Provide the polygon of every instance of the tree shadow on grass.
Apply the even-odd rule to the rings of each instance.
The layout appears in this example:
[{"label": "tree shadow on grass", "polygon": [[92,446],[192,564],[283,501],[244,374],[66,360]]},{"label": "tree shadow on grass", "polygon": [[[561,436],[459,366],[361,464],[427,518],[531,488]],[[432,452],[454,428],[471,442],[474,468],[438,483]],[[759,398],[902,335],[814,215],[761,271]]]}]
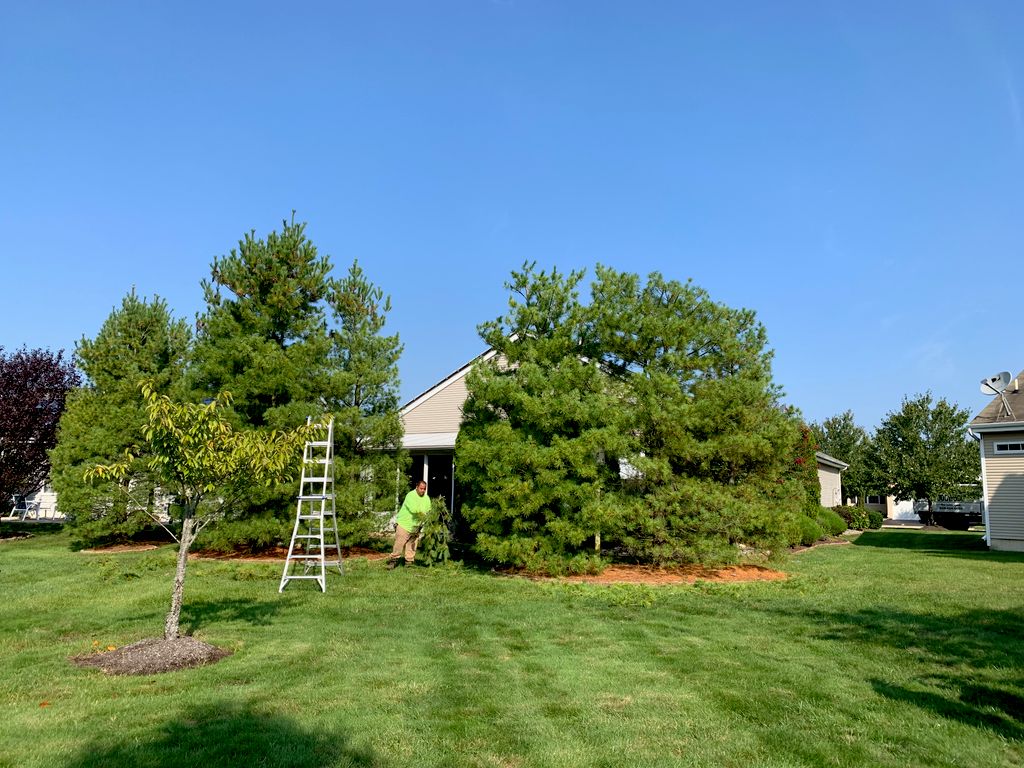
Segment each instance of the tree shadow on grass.
[{"label": "tree shadow on grass", "polygon": [[268,715],[230,704],[192,708],[181,713],[178,718],[165,724],[161,733],[151,739],[127,738],[120,741],[99,737],[68,763],[64,768],[179,768],[183,766],[214,768],[258,765],[267,768],[321,768],[325,766],[382,766],[387,764],[369,750],[352,747],[345,736],[336,732],[313,732],[304,730],[291,720],[275,715]]},{"label": "tree shadow on grass", "polygon": [[199,599],[188,602],[182,607],[181,623],[192,633],[211,624],[241,622],[254,626],[266,626],[271,624],[274,617],[286,606],[281,600],[263,600],[257,601],[242,599],[227,599],[212,601]]},{"label": "tree shadow on grass", "polygon": [[[967,725],[992,731],[1009,740],[1024,741],[1024,700],[1020,695],[992,685],[965,684],[952,677],[943,676],[928,681],[939,689],[927,690],[892,684],[875,678],[870,681],[875,691],[881,695],[892,700],[924,709],[944,718],[958,721]],[[1020,690],[1020,680],[1014,684]]]},{"label": "tree shadow on grass", "polygon": [[951,533],[916,531],[865,531],[854,540],[854,546],[888,549],[911,550],[917,552],[945,557],[953,557],[994,562],[1024,563],[1024,553],[998,552],[990,551],[980,533]]},{"label": "tree shadow on grass", "polygon": [[892,608],[869,608],[849,611],[810,610],[798,612],[819,639],[843,642],[860,647],[850,652],[853,656],[900,648],[907,654],[907,663],[937,672],[919,678],[909,685],[878,679],[869,680],[878,695],[903,704],[911,704],[938,716],[995,732],[1008,739],[1024,740],[1024,649],[1024,609],[978,609],[956,612],[919,613]]}]

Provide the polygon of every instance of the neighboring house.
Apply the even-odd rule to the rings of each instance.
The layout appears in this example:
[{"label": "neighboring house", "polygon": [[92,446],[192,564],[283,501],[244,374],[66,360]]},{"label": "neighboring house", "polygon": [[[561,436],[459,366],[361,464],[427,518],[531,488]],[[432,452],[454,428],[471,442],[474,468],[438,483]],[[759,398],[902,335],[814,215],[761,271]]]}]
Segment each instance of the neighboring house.
[{"label": "neighboring house", "polygon": [[1024,372],[1020,372],[1001,395],[996,395],[970,424],[970,431],[979,441],[986,535],[989,547],[995,550],[1024,551],[1024,394],[1019,386]]},{"label": "neighboring house", "polygon": [[[887,496],[868,494],[864,506],[868,509],[879,511],[887,519],[919,521],[919,504],[923,504],[926,509],[927,502],[916,502],[904,500],[899,501],[893,496]],[[855,504],[857,500],[849,500],[848,503]]]},{"label": "neighboring house", "polygon": [[[402,446],[411,456],[410,484],[424,479],[428,485],[428,493],[432,496],[443,495],[453,510],[457,504],[454,472],[454,449],[463,414],[462,407],[468,396],[466,377],[475,363],[489,360],[497,353],[493,350],[489,350],[459,368],[403,406],[400,413],[404,429]],[[821,486],[821,505],[829,507],[841,504],[840,475],[849,465],[824,453],[816,452],[819,482]]]},{"label": "neighboring house", "polygon": [[850,465],[818,450],[816,454],[818,476],[820,487],[821,505],[825,507],[834,507],[842,504],[841,481],[841,473],[847,469]]}]

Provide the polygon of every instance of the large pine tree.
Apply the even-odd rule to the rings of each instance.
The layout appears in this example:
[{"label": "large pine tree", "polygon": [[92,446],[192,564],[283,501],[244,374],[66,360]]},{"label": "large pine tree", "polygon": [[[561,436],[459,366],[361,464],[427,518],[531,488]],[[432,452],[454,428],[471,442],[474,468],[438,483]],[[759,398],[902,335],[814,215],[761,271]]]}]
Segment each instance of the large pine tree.
[{"label": "large pine tree", "polygon": [[392,301],[368,278],[357,262],[353,262],[345,276],[332,282],[329,300],[335,325],[331,332],[330,384],[324,394],[335,417],[336,452],[335,483],[338,508],[346,513],[339,518],[339,532],[344,542],[364,540],[368,534],[380,531],[392,515],[399,481],[402,428],[398,408],[398,360],[403,349],[397,334],[385,335],[384,329]]},{"label": "large pine tree", "polygon": [[644,281],[636,275],[598,266],[590,303],[583,306],[576,292],[584,273],[538,272],[529,264],[506,285],[512,293],[509,314],[481,327],[481,336],[499,354],[474,368],[468,379],[469,397],[455,457],[469,498],[462,511],[476,533],[478,551],[495,561],[541,568],[585,567],[598,546],[609,546],[649,562],[723,561],[734,557],[739,543],[772,547],[792,539],[799,514],[818,504],[806,481],[810,471],[798,419],[779,403],[780,392],[772,380],[765,330],[750,310],[737,310],[715,302],[702,289],[653,274]]},{"label": "large pine tree", "polygon": [[210,278],[202,283],[207,308],[198,321],[191,379],[199,397],[212,398],[222,391],[232,392],[234,411],[243,427],[290,427],[302,422],[306,416],[324,410],[318,401],[326,386],[331,346],[326,320],[326,301],[330,288],[330,263],[305,234],[306,225],[293,220],[283,222],[281,233],[272,232],[264,239],[250,231],[228,255],[213,259]]},{"label": "large pine tree", "polygon": [[476,534],[476,546],[484,557],[500,562],[537,569],[588,568],[603,529],[608,529],[615,511],[612,494],[619,483],[615,458],[621,454],[623,431],[613,382],[603,374],[586,337],[586,316],[579,302],[577,287],[584,273],[539,272],[529,263],[506,284],[512,295],[508,314],[481,326],[481,337],[498,354],[474,367],[468,378],[469,397],[464,407],[465,418],[458,439],[456,460],[468,500],[461,510]]}]

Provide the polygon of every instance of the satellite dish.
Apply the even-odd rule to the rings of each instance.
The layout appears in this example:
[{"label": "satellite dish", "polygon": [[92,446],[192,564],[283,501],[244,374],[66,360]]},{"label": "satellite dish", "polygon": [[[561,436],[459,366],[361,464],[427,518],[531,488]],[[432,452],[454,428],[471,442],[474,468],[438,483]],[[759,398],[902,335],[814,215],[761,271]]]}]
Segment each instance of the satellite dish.
[{"label": "satellite dish", "polygon": [[982,394],[990,395],[1001,394],[1009,384],[1011,380],[1011,375],[1007,370],[983,380],[981,380],[980,390]]}]

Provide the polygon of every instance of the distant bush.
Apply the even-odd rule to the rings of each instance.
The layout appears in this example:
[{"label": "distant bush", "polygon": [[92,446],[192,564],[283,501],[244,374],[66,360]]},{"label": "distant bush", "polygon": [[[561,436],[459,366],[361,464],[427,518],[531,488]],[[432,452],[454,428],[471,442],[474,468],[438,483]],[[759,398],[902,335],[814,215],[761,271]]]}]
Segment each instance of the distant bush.
[{"label": "distant bush", "polygon": [[801,516],[799,522],[799,530],[800,538],[799,543],[804,546],[810,546],[821,539],[824,534],[822,527],[808,516]]},{"label": "distant bush", "polygon": [[863,530],[869,527],[869,518],[867,508],[856,506],[838,506],[833,508],[842,518],[850,529]]},{"label": "distant bush", "polygon": [[868,510],[868,514],[869,522],[868,527],[871,529],[881,529],[884,518],[880,511],[873,510]]},{"label": "distant bush", "polygon": [[822,507],[815,518],[816,521],[827,534],[833,536],[838,536],[845,532],[848,526],[844,518],[833,509]]}]

